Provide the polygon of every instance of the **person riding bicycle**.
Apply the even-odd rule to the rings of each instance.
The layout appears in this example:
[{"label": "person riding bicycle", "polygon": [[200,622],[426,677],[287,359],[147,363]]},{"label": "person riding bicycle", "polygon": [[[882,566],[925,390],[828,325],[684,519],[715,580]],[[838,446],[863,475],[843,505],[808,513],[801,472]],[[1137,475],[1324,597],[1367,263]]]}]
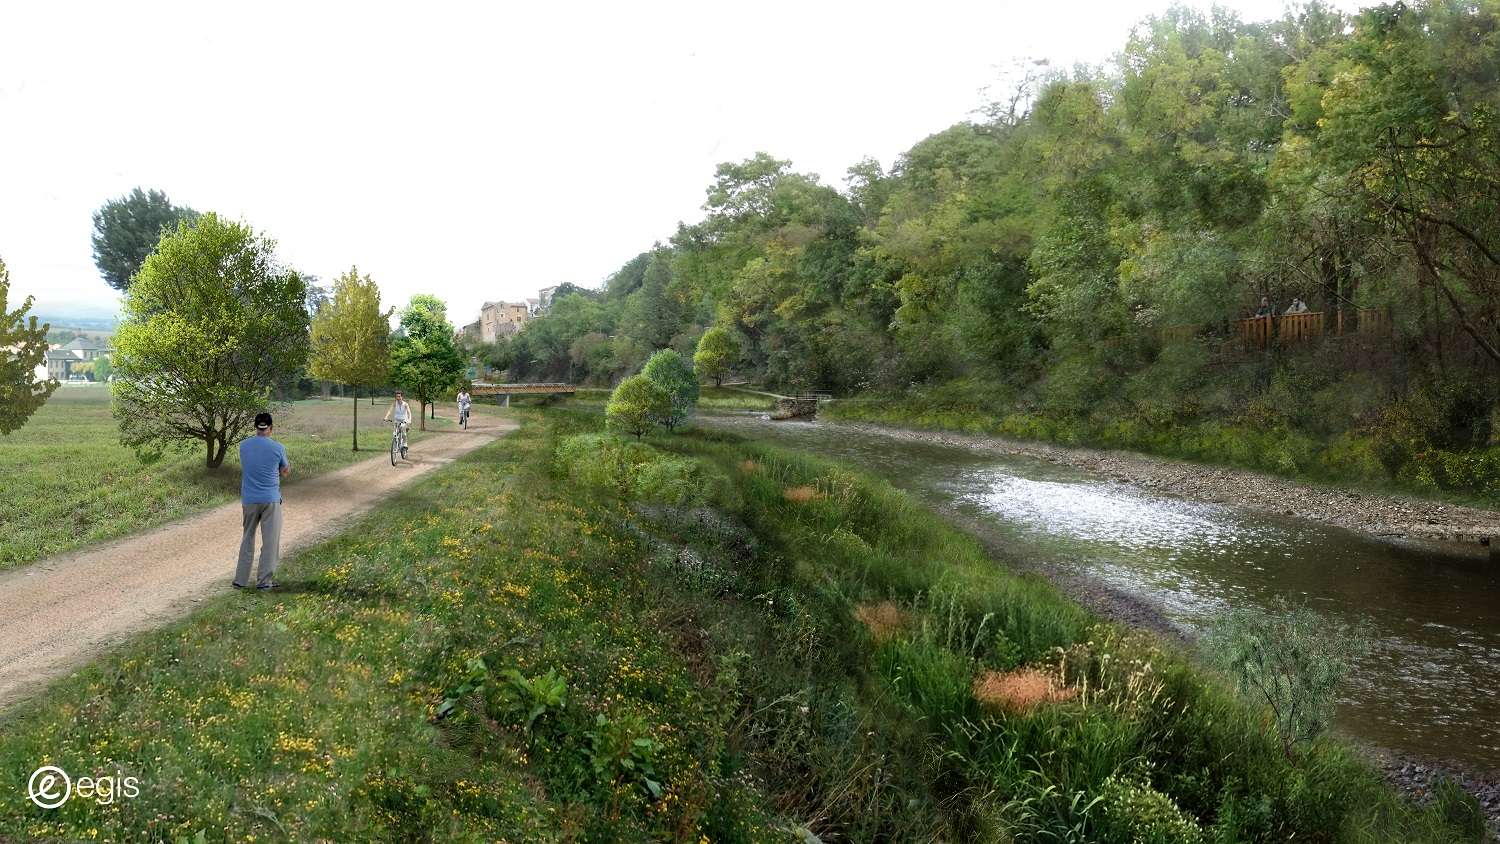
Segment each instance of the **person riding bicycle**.
[{"label": "person riding bicycle", "polygon": [[388,422],[393,421],[398,425],[403,436],[409,427],[412,416],[409,406],[401,391],[397,391],[392,405],[385,414],[383,420]]},{"label": "person riding bicycle", "polygon": [[457,395],[457,402],[459,410],[460,418],[462,420],[466,419],[471,407],[471,397],[467,389],[461,389]]}]

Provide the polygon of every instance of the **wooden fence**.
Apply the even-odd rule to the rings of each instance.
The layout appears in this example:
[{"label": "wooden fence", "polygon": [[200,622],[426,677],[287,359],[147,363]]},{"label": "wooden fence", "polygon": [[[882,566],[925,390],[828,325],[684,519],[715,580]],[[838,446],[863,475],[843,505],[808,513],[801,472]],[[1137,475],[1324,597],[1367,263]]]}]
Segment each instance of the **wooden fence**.
[{"label": "wooden fence", "polygon": [[[1245,347],[1266,350],[1273,342],[1285,346],[1319,339],[1325,335],[1326,318],[1323,311],[1312,311],[1278,316],[1255,317],[1234,321],[1234,333]],[[1389,314],[1385,309],[1356,309],[1356,332],[1363,333],[1380,333],[1389,331],[1391,324]],[[1344,334],[1347,326],[1343,311],[1338,311],[1332,328],[1337,336]]]}]

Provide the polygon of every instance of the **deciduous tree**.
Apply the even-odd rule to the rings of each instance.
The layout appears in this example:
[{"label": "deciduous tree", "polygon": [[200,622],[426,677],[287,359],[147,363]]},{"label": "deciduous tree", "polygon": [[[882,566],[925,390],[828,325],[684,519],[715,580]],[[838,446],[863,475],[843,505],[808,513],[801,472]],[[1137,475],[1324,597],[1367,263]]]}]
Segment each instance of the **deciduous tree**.
[{"label": "deciduous tree", "polygon": [[391,345],[391,372],[394,382],[420,401],[420,428],[425,430],[426,412],[429,405],[442,393],[456,386],[464,376],[466,367],[454,341],[454,329],[446,320],[446,306],[434,296],[418,293],[401,312],[400,332]]},{"label": "deciduous tree", "polygon": [[606,406],[606,422],[609,429],[618,433],[630,434],[640,438],[657,424],[659,420],[670,413],[671,399],[665,390],[642,373],[623,379],[613,392]]},{"label": "deciduous tree", "polygon": [[665,392],[669,399],[664,413],[658,421],[670,431],[685,422],[699,398],[699,387],[696,374],[691,366],[673,349],[662,349],[654,353],[641,372]]},{"label": "deciduous tree", "polygon": [[361,276],[355,266],[336,280],[332,293],[320,306],[312,320],[310,370],[313,377],[351,386],[353,403],[352,450],[358,451],[357,428],[358,391],[361,386],[371,387],[384,383],[389,376],[390,354],[388,343],[390,310],[381,312],[379,286],[367,275]]},{"label": "deciduous tree", "polygon": [[273,385],[305,364],[309,344],[304,282],[299,275],[278,265],[272,242],[242,223],[229,222],[210,212],[164,236],[137,274],[123,301],[124,321],[115,337],[114,414],[120,426],[122,442],[147,459],[167,449],[203,443],[207,468],[219,467],[229,447],[247,435],[255,414],[266,409]]},{"label": "deciduous tree", "polygon": [[0,434],[7,434],[22,426],[47,399],[58,386],[56,381],[49,378],[37,379],[36,369],[44,364],[47,347],[47,324],[39,324],[36,315],[26,315],[34,300],[28,296],[16,310],[8,310],[9,274],[4,261],[0,259]]},{"label": "deciduous tree", "polygon": [[738,358],[740,352],[739,345],[732,334],[722,327],[714,326],[705,331],[700,339],[693,359],[696,370],[704,376],[713,379],[716,387],[721,386],[723,378]]}]

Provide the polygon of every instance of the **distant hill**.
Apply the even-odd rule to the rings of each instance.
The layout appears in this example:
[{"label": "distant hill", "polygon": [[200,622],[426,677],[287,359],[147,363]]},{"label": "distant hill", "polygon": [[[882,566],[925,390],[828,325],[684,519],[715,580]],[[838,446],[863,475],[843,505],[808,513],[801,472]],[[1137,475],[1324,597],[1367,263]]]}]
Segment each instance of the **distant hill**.
[{"label": "distant hill", "polygon": [[96,311],[91,313],[76,312],[72,313],[40,312],[36,314],[39,322],[46,323],[53,329],[68,329],[112,333],[118,324],[118,319],[113,315]]}]

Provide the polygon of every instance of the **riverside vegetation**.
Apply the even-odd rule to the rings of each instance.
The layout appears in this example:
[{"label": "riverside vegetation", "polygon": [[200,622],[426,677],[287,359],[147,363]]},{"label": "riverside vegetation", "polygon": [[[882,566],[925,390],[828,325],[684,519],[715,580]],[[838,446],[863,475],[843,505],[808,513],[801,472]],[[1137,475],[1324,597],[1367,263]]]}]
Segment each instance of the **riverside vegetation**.
[{"label": "riverside vegetation", "polygon": [[1262,714],[1147,637],[1101,623],[1039,580],[1004,573],[975,543],[885,484],[820,461],[705,431],[630,439],[604,433],[598,412],[528,411],[519,433],[466,456],[371,514],[361,525],[288,561],[285,593],[217,599],[189,618],[127,645],[11,713],[0,747],[0,765],[18,774],[47,762],[75,773],[116,768],[141,780],[140,796],[40,812],[15,791],[0,794],[0,829],[31,837],[179,840],[774,840],[1177,841],[1476,841],[1483,835],[1472,799],[1444,786],[1425,807],[1408,803],[1338,742],[1322,737],[1287,753]]},{"label": "riverside vegetation", "polygon": [[[1109,66],[1061,71],[1029,65],[1011,76],[980,116],[925,137],[887,169],[873,161],[856,162],[838,187],[765,153],[719,166],[708,186],[703,220],[682,225],[669,241],[626,262],[599,291],[563,286],[546,315],[500,346],[474,350],[515,377],[615,382],[659,348],[706,352],[703,361],[784,392],[818,388],[870,401],[834,404],[832,412],[855,418],[1133,448],[1344,482],[1377,483],[1500,501],[1500,334],[1500,185],[1500,9],[1492,3],[1420,0],[1345,13],[1315,1],[1268,22],[1178,8],[1141,22]],[[1265,300],[1278,313],[1296,298],[1311,304],[1322,340],[1247,350],[1230,324]],[[1354,332],[1360,309],[1382,313],[1389,330]]]}]

